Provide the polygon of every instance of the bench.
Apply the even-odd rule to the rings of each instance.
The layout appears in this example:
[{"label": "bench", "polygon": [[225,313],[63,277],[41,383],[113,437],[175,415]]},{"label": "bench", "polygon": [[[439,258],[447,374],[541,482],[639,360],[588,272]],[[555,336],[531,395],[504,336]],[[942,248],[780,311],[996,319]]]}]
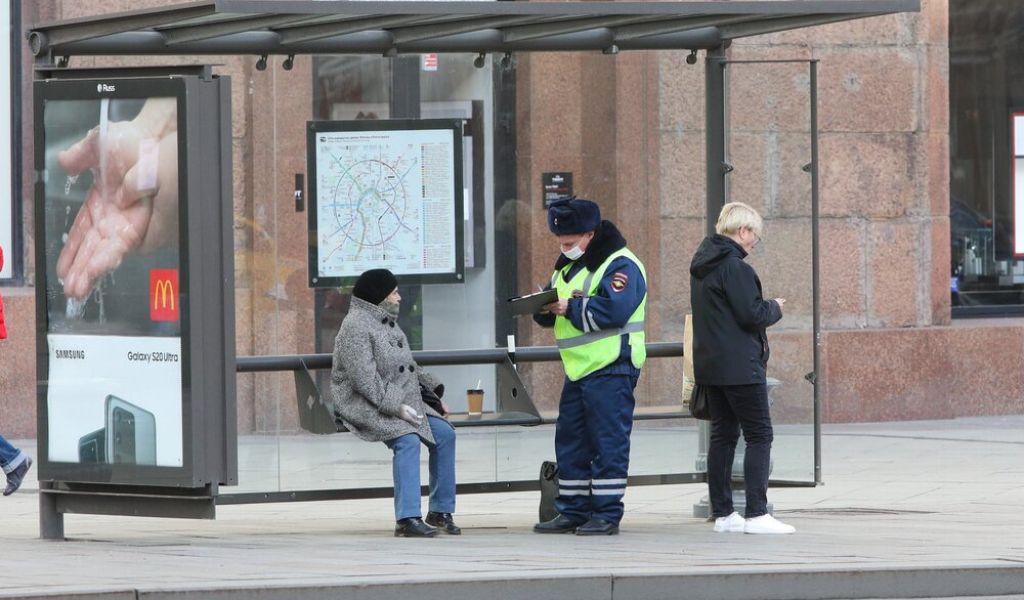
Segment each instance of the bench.
[{"label": "bench", "polygon": [[[516,425],[525,426],[533,426],[543,424],[544,420],[535,406],[529,393],[509,359],[503,363],[499,363],[500,381],[496,412],[479,414],[451,413],[447,419],[455,427],[504,426]],[[301,368],[293,371],[297,405],[301,429],[316,434],[331,434],[347,431],[343,423],[335,416],[330,398],[323,395],[304,360],[300,359]]]},{"label": "bench", "polygon": [[[551,346],[519,348],[511,353],[504,348],[442,351],[438,350],[414,351],[414,357],[418,364],[425,366],[450,365],[495,364],[499,367],[499,387],[495,412],[476,415],[461,413],[452,414],[449,420],[456,427],[507,426],[532,426],[555,423],[555,415],[541,415],[516,369],[515,362],[547,362],[561,360],[556,347]],[[331,434],[345,431],[344,426],[336,422],[329,397],[325,399],[311,371],[331,368],[331,354],[282,356],[239,357],[238,372],[293,371],[296,399],[301,429],[316,434]],[[636,408],[633,420],[660,420],[692,417],[680,406],[679,410]],[[682,342],[650,342],[646,344],[648,357],[682,357]]]}]

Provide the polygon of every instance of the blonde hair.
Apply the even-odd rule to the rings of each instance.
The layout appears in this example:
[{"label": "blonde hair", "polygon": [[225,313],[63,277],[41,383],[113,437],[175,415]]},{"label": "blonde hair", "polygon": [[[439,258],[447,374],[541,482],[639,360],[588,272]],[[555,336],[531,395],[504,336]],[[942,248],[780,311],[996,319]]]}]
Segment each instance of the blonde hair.
[{"label": "blonde hair", "polygon": [[761,216],[749,205],[739,202],[731,202],[723,206],[716,224],[716,232],[721,235],[735,235],[744,227],[751,229],[759,238],[762,232],[763,222]]}]

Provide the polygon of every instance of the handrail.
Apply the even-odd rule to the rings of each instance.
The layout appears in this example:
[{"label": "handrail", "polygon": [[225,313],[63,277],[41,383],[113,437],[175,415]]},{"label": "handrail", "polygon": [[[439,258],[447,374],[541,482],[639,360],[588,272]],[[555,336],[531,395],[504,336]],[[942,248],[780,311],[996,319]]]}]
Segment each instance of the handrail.
[{"label": "handrail", "polygon": [[[560,360],[557,348],[553,346],[518,347],[514,353],[510,353],[507,348],[451,350],[427,350],[413,351],[413,356],[418,364],[425,366],[482,364],[499,364],[511,357],[514,362],[547,362]],[[310,354],[249,356],[241,356],[236,358],[236,372],[247,372],[297,371],[306,368],[311,370],[329,369],[331,365],[332,355],[328,353]],[[651,342],[646,344],[647,357],[681,357],[683,353],[683,342]]]}]

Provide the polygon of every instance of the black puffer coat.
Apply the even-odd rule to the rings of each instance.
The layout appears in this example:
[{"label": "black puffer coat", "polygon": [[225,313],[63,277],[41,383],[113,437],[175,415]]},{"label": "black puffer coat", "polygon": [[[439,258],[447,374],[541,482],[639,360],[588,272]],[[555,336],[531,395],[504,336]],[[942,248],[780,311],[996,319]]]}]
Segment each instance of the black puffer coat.
[{"label": "black puffer coat", "polygon": [[766,368],[769,357],[769,348],[765,329],[782,319],[782,309],[775,300],[763,300],[761,283],[754,269],[742,260],[748,255],[741,246],[730,238],[719,234],[703,239],[691,262],[691,304],[693,315],[693,346],[694,378],[697,383],[717,386],[759,384],[766,384]]}]

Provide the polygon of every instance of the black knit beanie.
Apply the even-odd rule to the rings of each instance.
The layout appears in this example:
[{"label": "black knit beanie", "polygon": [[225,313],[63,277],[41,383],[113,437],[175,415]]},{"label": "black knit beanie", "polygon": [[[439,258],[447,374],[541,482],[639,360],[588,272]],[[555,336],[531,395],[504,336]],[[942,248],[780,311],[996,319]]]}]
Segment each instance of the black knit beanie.
[{"label": "black knit beanie", "polygon": [[352,292],[353,296],[361,299],[371,304],[377,305],[390,295],[397,287],[397,279],[388,269],[371,269],[361,274],[357,280]]}]

